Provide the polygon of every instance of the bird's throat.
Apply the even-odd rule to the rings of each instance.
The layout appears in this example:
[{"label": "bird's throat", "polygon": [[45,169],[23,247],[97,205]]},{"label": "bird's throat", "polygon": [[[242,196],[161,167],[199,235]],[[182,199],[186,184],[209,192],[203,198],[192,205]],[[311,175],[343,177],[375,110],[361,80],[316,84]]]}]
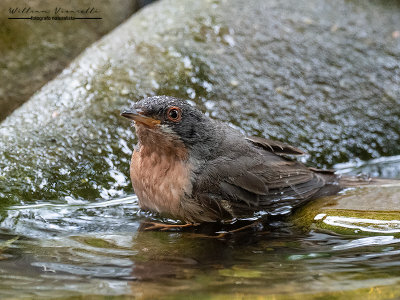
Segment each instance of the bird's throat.
[{"label": "bird's throat", "polygon": [[138,146],[143,153],[143,155],[150,155],[167,156],[172,159],[176,159],[184,161],[188,160],[188,150],[185,146],[183,142],[177,137],[169,133],[164,132],[159,128],[151,128],[147,126],[138,123],[135,124],[136,132],[139,142]]},{"label": "bird's throat", "polygon": [[131,178],[134,189],[139,199],[139,203],[142,208],[177,217],[181,214],[181,202],[185,195],[191,193],[191,168],[188,161],[188,152],[183,143],[168,139],[156,132],[143,132],[139,129],[138,133],[140,142],[137,148],[133,153],[130,171]]}]

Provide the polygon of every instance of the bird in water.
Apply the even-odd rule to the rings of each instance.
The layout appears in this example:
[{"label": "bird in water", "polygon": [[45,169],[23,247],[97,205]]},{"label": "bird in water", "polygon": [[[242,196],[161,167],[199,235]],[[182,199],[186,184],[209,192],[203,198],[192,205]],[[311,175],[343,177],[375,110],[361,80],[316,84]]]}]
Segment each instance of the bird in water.
[{"label": "bird in water", "polygon": [[193,223],[212,222],[252,216],[257,212],[262,211],[272,215],[285,214],[315,198],[335,194],[348,185],[352,185],[352,180],[344,180],[332,171],[310,168],[288,156],[305,154],[300,150],[284,143],[258,137],[248,137],[220,121],[210,119],[199,110],[183,100],[167,96],[157,96],[143,99],[135,103],[131,109],[123,112],[122,116],[134,121],[138,142],[132,156],[130,174],[134,190],[138,197],[141,208],[179,219],[189,224]]}]

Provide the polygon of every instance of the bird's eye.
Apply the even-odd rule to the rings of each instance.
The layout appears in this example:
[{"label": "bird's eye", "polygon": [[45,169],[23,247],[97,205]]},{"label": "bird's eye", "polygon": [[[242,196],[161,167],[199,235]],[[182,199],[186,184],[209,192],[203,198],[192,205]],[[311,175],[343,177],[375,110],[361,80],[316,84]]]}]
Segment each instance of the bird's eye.
[{"label": "bird's eye", "polygon": [[167,117],[170,121],[177,122],[181,120],[182,114],[181,109],[179,107],[173,106],[169,108],[167,112]]}]

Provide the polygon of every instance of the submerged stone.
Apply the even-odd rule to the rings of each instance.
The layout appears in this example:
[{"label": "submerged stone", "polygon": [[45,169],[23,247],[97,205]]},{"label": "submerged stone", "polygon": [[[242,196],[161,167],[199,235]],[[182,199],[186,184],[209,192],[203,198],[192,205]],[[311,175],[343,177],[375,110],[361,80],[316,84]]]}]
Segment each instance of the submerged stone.
[{"label": "submerged stone", "polygon": [[400,39],[391,33],[400,27],[399,6],[397,2],[334,2],[324,1],[317,5],[310,0],[294,1],[168,1],[164,0],[145,8],[84,52],[56,78],[41,89],[24,105],[7,118],[0,126],[0,203],[20,204],[44,201],[67,203],[73,200],[91,200],[121,196],[132,191],[128,178],[129,160],[135,142],[132,128],[119,115],[120,111],[144,96],[165,94],[189,99],[212,117],[228,122],[248,135],[260,135],[288,142],[307,150],[311,155],[309,161],[320,167],[346,161],[353,157],[367,158],[398,154],[400,125],[400,88]]},{"label": "submerged stone", "polygon": [[[400,237],[400,184],[392,184],[394,185],[373,186],[351,189],[343,192],[339,195],[319,199],[299,209],[292,217],[294,223],[303,227],[307,230],[311,229],[327,231],[348,235],[389,235],[393,237]],[[400,240],[398,239],[388,241],[395,242]],[[379,245],[383,242],[379,240]]]}]

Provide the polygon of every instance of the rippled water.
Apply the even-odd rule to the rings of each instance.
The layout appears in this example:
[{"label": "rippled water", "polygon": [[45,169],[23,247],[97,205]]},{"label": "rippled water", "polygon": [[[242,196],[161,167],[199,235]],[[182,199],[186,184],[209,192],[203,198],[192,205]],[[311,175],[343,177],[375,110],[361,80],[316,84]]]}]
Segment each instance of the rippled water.
[{"label": "rippled water", "polygon": [[[24,297],[41,299],[59,297],[63,298],[87,296],[122,299],[133,296],[147,298],[179,298],[186,299],[190,296],[202,299],[228,299],[246,296],[272,296],[278,299],[295,296],[303,299],[325,297],[352,299],[367,296],[374,299],[383,299],[400,296],[398,285],[400,278],[400,254],[399,221],[393,221],[394,231],[380,231],[380,224],[371,224],[364,220],[358,220],[365,231],[371,226],[374,236],[363,234],[348,236],[316,230],[304,230],[285,220],[269,220],[269,225],[257,225],[253,229],[240,231],[217,238],[218,233],[247,225],[245,221],[222,225],[205,225],[190,229],[171,231],[143,231],[144,223],[149,220],[159,220],[156,216],[140,211],[135,195],[129,197],[94,203],[69,199],[63,204],[38,203],[34,205],[14,206],[1,211],[0,236],[0,299],[7,299]],[[340,223],[340,226],[353,226],[354,222],[333,219],[324,221]]]},{"label": "rippled water", "polygon": [[360,174],[365,174],[372,177],[395,178],[400,178],[400,155],[389,157],[383,157],[375,159],[368,161],[356,160],[346,163],[336,164],[335,167],[338,173],[345,174],[351,174],[355,175]]}]

